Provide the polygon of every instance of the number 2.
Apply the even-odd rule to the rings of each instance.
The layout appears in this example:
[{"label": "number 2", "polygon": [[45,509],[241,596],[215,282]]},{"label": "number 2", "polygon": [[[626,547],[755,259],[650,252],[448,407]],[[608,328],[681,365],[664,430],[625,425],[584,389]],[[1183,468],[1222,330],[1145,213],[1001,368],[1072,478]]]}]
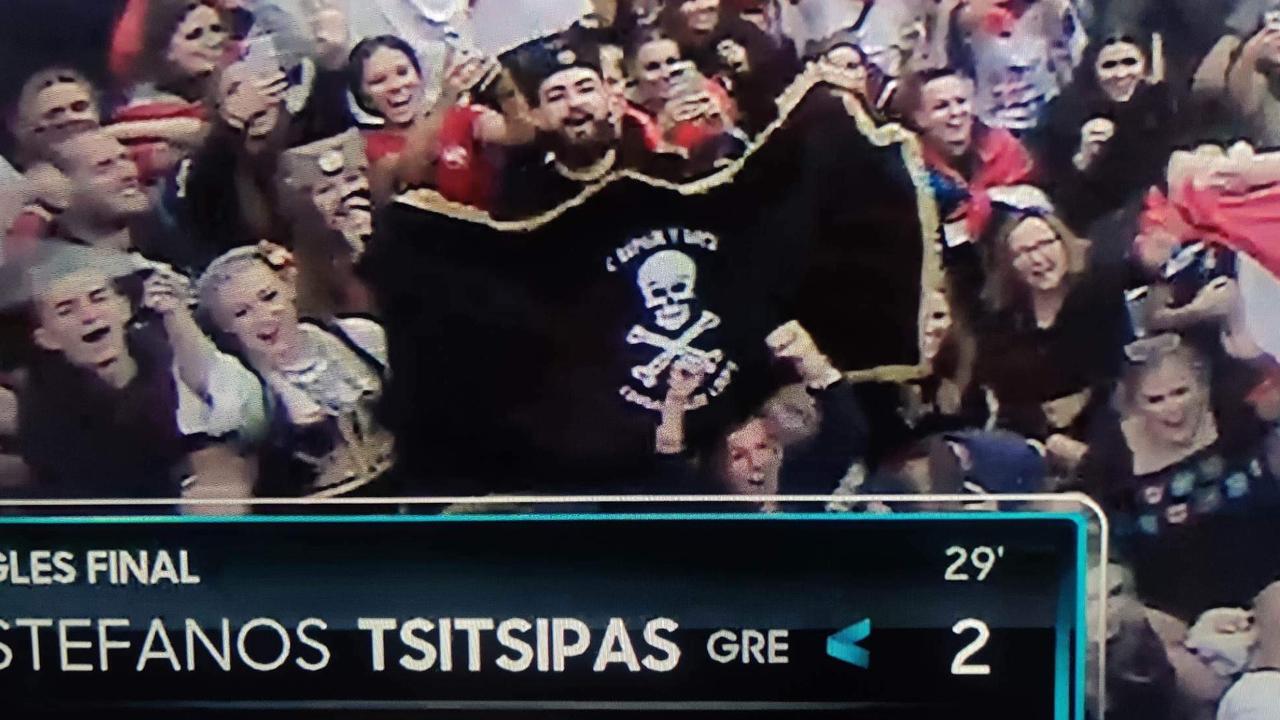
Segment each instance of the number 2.
[{"label": "number 2", "polygon": [[969,664],[970,659],[985,647],[990,638],[990,631],[988,625],[982,621],[970,618],[956,622],[951,631],[958,636],[970,631],[976,631],[977,637],[958,652],[951,666],[951,674],[956,675],[991,675],[991,669],[989,665]]},{"label": "number 2", "polygon": [[955,556],[955,559],[948,568],[944,576],[945,580],[950,581],[968,581],[971,577],[966,573],[961,571],[960,567],[968,561],[968,554],[966,550],[958,546],[951,546],[946,551],[947,556]]}]

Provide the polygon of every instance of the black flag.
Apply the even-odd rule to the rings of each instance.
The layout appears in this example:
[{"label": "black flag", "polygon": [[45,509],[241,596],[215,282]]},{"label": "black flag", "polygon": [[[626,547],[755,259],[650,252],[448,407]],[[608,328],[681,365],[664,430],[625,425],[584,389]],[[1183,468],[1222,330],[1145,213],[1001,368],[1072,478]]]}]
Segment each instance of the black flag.
[{"label": "black flag", "polygon": [[387,421],[397,434],[403,472],[422,481],[421,491],[443,493],[534,489],[616,491],[643,490],[669,371],[674,361],[701,363],[706,375],[687,412],[691,445],[704,446],[757,408],[778,381],[763,340],[769,331],[788,320],[799,320],[842,370],[865,377],[907,376],[916,371],[922,283],[936,267],[932,202],[913,141],[899,127],[878,128],[811,78],[803,78],[783,114],[744,158],[697,182],[677,185],[623,171],[584,186],[577,196],[542,216],[504,223],[425,191],[407,194],[384,214],[362,268],[377,289],[389,334],[393,379],[387,392]]}]

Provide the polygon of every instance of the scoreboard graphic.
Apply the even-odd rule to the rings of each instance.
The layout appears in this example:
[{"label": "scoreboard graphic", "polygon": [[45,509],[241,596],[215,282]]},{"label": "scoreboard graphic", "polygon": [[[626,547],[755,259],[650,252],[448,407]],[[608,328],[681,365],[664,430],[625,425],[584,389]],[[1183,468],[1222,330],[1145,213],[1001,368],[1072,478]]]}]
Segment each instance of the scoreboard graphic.
[{"label": "scoreboard graphic", "polygon": [[15,717],[386,717],[834,717],[873,720],[1015,717],[1025,720],[1084,720],[1086,517],[1066,512],[943,512],[886,514],[603,514],[327,516],[3,518],[0,526],[0,690]]}]

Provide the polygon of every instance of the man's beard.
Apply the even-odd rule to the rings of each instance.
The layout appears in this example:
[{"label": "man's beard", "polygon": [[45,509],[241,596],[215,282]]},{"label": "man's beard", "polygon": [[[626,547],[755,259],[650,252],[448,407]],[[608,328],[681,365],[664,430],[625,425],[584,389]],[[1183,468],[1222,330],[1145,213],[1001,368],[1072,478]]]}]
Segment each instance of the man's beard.
[{"label": "man's beard", "polygon": [[586,135],[579,137],[569,137],[563,128],[554,134],[552,141],[552,150],[563,163],[570,166],[584,166],[596,161],[613,148],[618,137],[618,133],[613,122],[606,116],[605,118],[593,118],[590,122],[590,130]]}]

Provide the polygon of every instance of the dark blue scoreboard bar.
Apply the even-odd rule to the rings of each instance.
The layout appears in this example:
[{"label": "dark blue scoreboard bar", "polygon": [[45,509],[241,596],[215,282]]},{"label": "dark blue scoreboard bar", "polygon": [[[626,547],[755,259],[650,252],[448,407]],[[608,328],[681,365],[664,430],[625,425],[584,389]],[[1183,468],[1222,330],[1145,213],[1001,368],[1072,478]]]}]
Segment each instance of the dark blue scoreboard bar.
[{"label": "dark blue scoreboard bar", "polygon": [[652,717],[691,714],[713,717],[831,717],[884,720],[1016,717],[1025,720],[1084,720],[1085,520],[1072,514],[946,513],[938,514],[622,515],[175,518],[0,519],[0,692],[11,717],[224,717]]}]

